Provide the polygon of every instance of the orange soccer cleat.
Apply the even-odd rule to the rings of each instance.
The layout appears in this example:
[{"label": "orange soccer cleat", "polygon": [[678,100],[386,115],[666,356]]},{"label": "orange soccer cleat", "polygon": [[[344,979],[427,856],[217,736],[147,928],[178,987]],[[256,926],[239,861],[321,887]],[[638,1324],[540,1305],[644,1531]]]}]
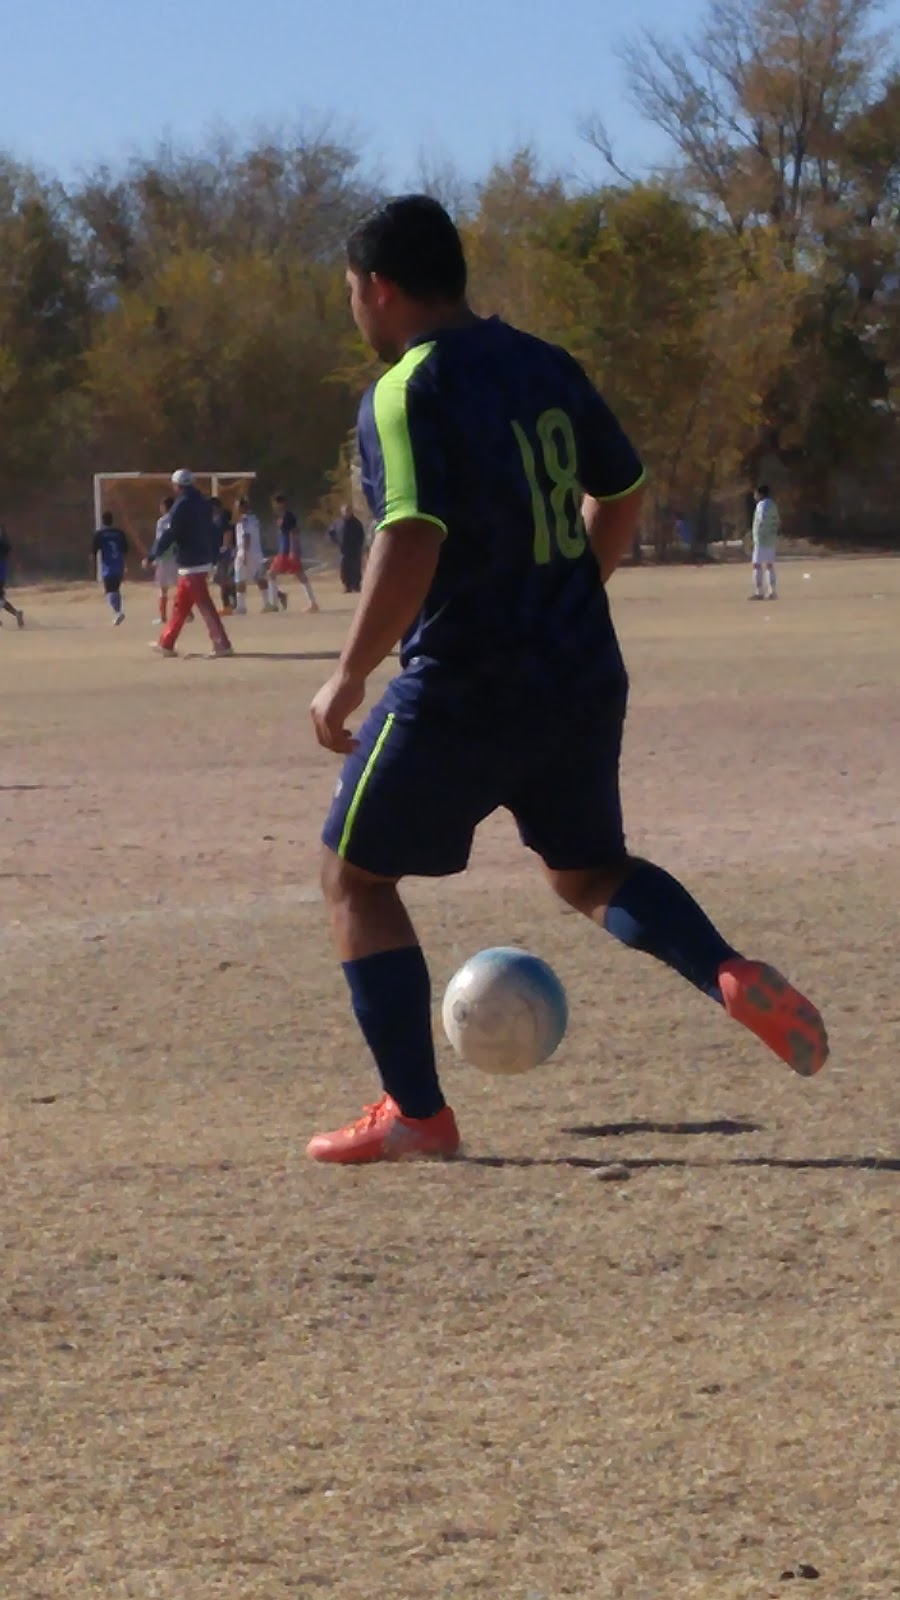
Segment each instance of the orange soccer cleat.
[{"label": "orange soccer cleat", "polygon": [[819,1011],[775,969],[759,962],[737,958],[724,964],[719,973],[719,984],[727,1013],[754,1033],[776,1054],[802,1076],[812,1076],[822,1068],[829,1054],[828,1036]]},{"label": "orange soccer cleat", "polygon": [[316,1135],[306,1148],[309,1158],[322,1162],[350,1164],[430,1158],[446,1158],[454,1156],[459,1151],[460,1139],[454,1115],[449,1106],[425,1120],[405,1117],[390,1096],[386,1095],[376,1104],[365,1108],[362,1116],[354,1122],[335,1131]]}]

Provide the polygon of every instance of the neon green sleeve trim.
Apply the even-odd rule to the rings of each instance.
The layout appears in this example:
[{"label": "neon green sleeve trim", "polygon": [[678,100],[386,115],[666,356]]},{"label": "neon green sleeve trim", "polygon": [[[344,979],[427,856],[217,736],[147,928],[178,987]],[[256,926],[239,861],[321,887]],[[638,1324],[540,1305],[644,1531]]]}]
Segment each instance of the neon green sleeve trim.
[{"label": "neon green sleeve trim", "polygon": [[414,451],[409,428],[407,394],[409,381],[434,349],[434,341],[413,347],[376,385],[373,400],[374,421],[382,455],[384,476],[384,514],[378,526],[383,527],[402,519],[439,520],[423,515],[418,504],[418,489]]},{"label": "neon green sleeve trim", "polygon": [[376,526],[376,531],[381,531],[399,521],[410,518],[433,525],[440,529],[445,537],[448,532],[447,525],[443,520],[437,517],[417,511],[413,512],[398,512],[382,519]]},{"label": "neon green sleeve trim", "polygon": [[612,503],[626,498],[635,492],[644,484],[647,478],[647,473],[644,469],[637,480],[628,488],[615,494],[603,496],[591,496],[601,503]]}]

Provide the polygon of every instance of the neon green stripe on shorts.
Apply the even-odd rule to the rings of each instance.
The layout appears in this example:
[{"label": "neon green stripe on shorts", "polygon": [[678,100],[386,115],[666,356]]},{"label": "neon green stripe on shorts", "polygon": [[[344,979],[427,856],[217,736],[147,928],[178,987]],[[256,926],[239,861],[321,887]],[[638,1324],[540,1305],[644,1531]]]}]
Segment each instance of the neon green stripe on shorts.
[{"label": "neon green stripe on shorts", "polygon": [[394,724],[395,716],[392,711],[387,717],[356,786],[345,820],[337,853],[342,859],[346,857],[357,815],[373,771]]}]

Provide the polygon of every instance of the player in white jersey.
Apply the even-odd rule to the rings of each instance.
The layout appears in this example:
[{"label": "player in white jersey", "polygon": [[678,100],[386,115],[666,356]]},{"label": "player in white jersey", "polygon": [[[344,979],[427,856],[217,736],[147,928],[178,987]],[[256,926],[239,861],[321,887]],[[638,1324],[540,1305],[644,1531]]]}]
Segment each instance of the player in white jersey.
[{"label": "player in white jersey", "polygon": [[[265,559],[263,554],[259,519],[250,509],[249,502],[243,497],[236,504],[234,577],[237,594],[236,613],[243,616],[247,613],[246,595],[247,585],[255,583],[264,597],[266,592]],[[263,610],[272,609],[264,599]]]},{"label": "player in white jersey", "polygon": [[763,484],[756,490],[756,504],[752,527],[752,558],[754,590],[749,599],[758,601],[778,599],[775,568],[777,541],[780,530],[780,516],[768,485]]},{"label": "player in white jersey", "polygon": [[[170,589],[174,591],[178,583],[178,562],[177,551],[170,549],[154,563],[154,576],[158,591],[158,618],[160,627],[168,622],[168,601]],[[168,524],[169,516],[175,500],[170,496],[166,496],[159,504],[160,515],[156,525],[156,537],[158,538]]]}]

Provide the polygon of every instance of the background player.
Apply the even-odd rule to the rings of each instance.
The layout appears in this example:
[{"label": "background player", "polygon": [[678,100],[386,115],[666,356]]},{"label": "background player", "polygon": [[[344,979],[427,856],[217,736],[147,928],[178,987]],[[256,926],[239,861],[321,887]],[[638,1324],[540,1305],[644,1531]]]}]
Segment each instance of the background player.
[{"label": "background player", "polygon": [[209,591],[208,582],[214,561],[214,549],[217,537],[209,501],[193,484],[193,474],[187,469],[180,469],[171,476],[176,494],[167,524],[154,542],[144,565],[153,564],[173,546],[178,549],[178,581],[170,621],[153,648],[168,656],[175,656],[177,639],[193,608],[199,612],[206,624],[213,647],[213,655],[219,657],[233,655],[232,648]]},{"label": "background player", "polygon": [[[160,626],[164,626],[168,619],[169,592],[176,588],[178,580],[177,552],[172,546],[154,564],[154,577],[158,590],[158,617]],[[165,496],[159,504],[160,515],[156,523],[155,541],[158,541],[168,522],[168,518],[174,503],[173,496]]]},{"label": "background player", "polygon": [[[642,468],[631,444],[577,363],[561,350],[470,311],[465,300],[466,268],[459,234],[438,202],[414,195],[389,203],[360,227],[350,240],[348,282],[356,325],[381,358],[396,363],[363,399],[358,430],[364,489],[380,525],[338,669],[312,702],[313,722],[321,745],[348,756],[324,830],[323,885],[354,1011],[381,1074],[384,1097],[355,1123],[312,1139],[307,1153],[321,1161],[354,1162],[456,1153],[460,1136],[435,1072],[429,971],[396,885],[406,875],[442,876],[465,870],[476,824],[500,806],[510,809],[559,897],[627,945],[654,955],[727,1010],[804,1075],[820,1069],[828,1052],[820,1015],[777,972],[738,955],[683,886],[658,866],[628,856],[622,824],[618,771],[628,685],[603,586],[632,544],[640,513]],[[364,699],[367,679],[402,637],[401,669],[354,739],[345,724]]]},{"label": "background player", "polygon": [[218,496],[212,496],[209,503],[213,514],[214,540],[214,580],[219,589],[220,597],[220,615],[231,615],[236,608],[237,596],[234,581],[235,537],[232,516],[228,509],[224,507]]},{"label": "background player", "polygon": [[92,552],[99,566],[100,576],[109,605],[113,612],[113,626],[120,626],[125,619],[120,587],[124,578],[126,558],[129,546],[127,535],[115,525],[112,513],[107,511],[102,514],[100,529],[95,532],[92,545]]},{"label": "background player", "polygon": [[12,605],[6,596],[6,588],[9,560],[12,552],[12,548],[5,524],[0,523],[0,610],[15,617],[18,627],[23,629],[25,620],[23,612]]},{"label": "background player", "polygon": [[237,595],[235,610],[237,614],[245,615],[247,611],[246,592],[248,584],[255,584],[260,591],[263,601],[263,610],[270,611],[279,608],[266,598],[267,584],[259,518],[252,512],[248,499],[241,497],[236,505],[234,576]]},{"label": "background player", "polygon": [[317,612],[319,608],[310,582],[304,570],[301,553],[298,522],[283,493],[276,493],[273,497],[273,507],[275,514],[278,549],[269,567],[269,600],[273,608],[279,603],[286,610],[288,597],[279,588],[277,582],[278,576],[291,574],[297,577],[307,596],[309,612]]},{"label": "background player", "polygon": [[756,494],[756,503],[752,526],[752,558],[754,589],[749,599],[754,600],[777,600],[776,573],[775,568],[777,541],[780,531],[780,515],[768,485],[759,485]]}]

